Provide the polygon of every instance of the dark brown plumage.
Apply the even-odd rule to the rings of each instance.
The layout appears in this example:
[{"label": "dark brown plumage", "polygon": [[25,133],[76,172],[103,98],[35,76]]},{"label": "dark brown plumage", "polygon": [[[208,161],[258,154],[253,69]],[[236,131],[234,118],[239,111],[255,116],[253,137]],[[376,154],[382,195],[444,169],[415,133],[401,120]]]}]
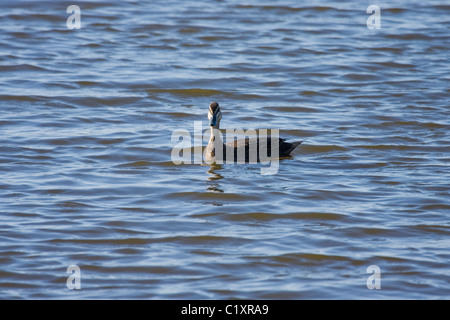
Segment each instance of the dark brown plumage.
[{"label": "dark brown plumage", "polygon": [[[223,153],[225,160],[227,153],[234,149],[233,155],[235,163],[243,157],[238,155],[239,148],[243,148],[244,150],[245,163],[255,160],[255,157],[251,155],[256,155],[256,161],[259,162],[262,160],[265,161],[265,157],[270,158],[277,155],[276,154],[275,150],[278,149],[278,153],[277,157],[281,158],[286,157],[290,157],[290,153],[299,145],[303,142],[302,141],[290,143],[285,141],[286,140],[278,137],[278,141],[274,140],[270,136],[262,139],[256,138],[247,138],[239,140],[234,140],[233,142],[229,143],[223,145]],[[228,148],[232,145],[233,149]]]}]

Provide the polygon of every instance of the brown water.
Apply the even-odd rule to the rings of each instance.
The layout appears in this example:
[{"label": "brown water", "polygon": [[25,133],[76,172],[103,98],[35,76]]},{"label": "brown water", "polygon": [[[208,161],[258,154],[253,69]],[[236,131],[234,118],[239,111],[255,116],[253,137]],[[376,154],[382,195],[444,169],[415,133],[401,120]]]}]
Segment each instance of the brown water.
[{"label": "brown water", "polygon": [[[3,1],[0,7],[0,298],[36,299],[138,298],[147,299],[268,299],[364,298],[448,299],[450,295],[450,215],[449,6],[447,1],[394,1],[379,3],[355,1],[227,1],[76,1],[81,10],[81,30],[67,29],[67,1]],[[184,129],[193,133],[194,121],[202,121],[206,131],[208,103],[215,100],[222,104],[222,128],[273,128],[290,141],[305,140],[290,159],[282,160],[276,175],[261,175],[259,164],[210,166],[195,164],[174,165],[171,158],[173,130]],[[381,30],[368,30],[366,8],[373,3],[381,7]],[[81,271],[81,290],[70,290],[66,285],[69,265],[78,265]],[[369,265],[380,266],[381,289],[369,290],[366,284]]]}]

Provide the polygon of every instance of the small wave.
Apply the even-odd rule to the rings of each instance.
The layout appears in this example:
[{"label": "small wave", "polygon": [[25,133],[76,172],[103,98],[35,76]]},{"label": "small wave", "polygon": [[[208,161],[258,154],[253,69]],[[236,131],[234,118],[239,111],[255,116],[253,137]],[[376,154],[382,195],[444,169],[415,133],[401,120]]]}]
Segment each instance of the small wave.
[{"label": "small wave", "polygon": [[261,5],[237,5],[238,10],[239,9],[254,9],[272,11],[274,10],[278,11],[293,12],[310,11],[325,12],[331,10],[336,10],[335,8],[328,6],[313,6],[297,7],[283,6]]},{"label": "small wave", "polygon": [[301,149],[303,153],[322,153],[333,152],[344,151],[349,150],[346,148],[341,146],[333,145],[302,145]]},{"label": "small wave", "polygon": [[0,72],[35,72],[44,71],[48,72],[53,71],[42,67],[41,67],[29,64],[20,64],[16,65],[4,65],[0,66]]},{"label": "small wave", "polygon": [[225,92],[219,90],[209,89],[191,88],[193,89],[160,89],[154,88],[156,89],[150,89],[146,90],[151,94],[158,93],[166,93],[174,95],[183,96],[210,96],[221,95],[225,93]]},{"label": "small wave", "polygon": [[349,263],[354,265],[358,265],[361,263],[357,260],[355,260],[347,256],[332,255],[324,254],[311,253],[305,252],[307,253],[290,253],[278,255],[268,256],[262,256],[246,257],[247,259],[252,260],[263,260],[267,263],[272,263],[292,266],[295,265],[310,266],[317,265],[321,265],[324,263],[343,263],[341,262]]},{"label": "small wave", "polygon": [[407,9],[403,8],[383,8],[383,12],[396,13],[396,14],[399,13],[403,13],[408,11]]},{"label": "small wave", "polygon": [[388,38],[398,40],[431,40],[434,38],[433,37],[423,33],[407,33],[405,34],[390,34],[385,36]]},{"label": "small wave", "polygon": [[247,194],[229,193],[215,193],[193,192],[179,192],[177,193],[172,193],[165,196],[168,199],[175,199],[196,200],[213,201],[218,200],[231,201],[248,201],[252,199],[257,200],[264,196],[262,195],[251,195]]},{"label": "small wave", "polygon": [[34,20],[41,21],[56,22],[60,22],[61,20],[61,16],[59,15],[53,14],[33,13],[32,11],[26,14],[10,14],[5,17],[6,18],[13,20],[22,22],[23,21],[28,22]]},{"label": "small wave", "polygon": [[325,220],[342,220],[345,216],[341,214],[331,213],[312,212],[310,213],[293,213],[281,214],[258,212],[254,212],[250,213],[234,214],[229,214],[222,216],[223,220],[236,221],[263,221],[286,220]]},{"label": "small wave", "polygon": [[143,160],[137,160],[139,161],[135,161],[118,165],[117,166],[117,167],[122,168],[122,167],[127,168],[142,168],[140,167],[146,168],[152,165],[153,163],[149,161]]},{"label": "small wave", "polygon": [[45,99],[45,97],[33,95],[16,95],[2,94],[4,95],[0,95],[0,100],[5,101],[24,101],[33,102],[44,101]]},{"label": "small wave", "polygon": [[321,92],[310,90],[306,90],[308,91],[302,91],[299,93],[300,95],[309,96],[326,96],[327,94]]},{"label": "small wave", "polygon": [[416,67],[415,65],[405,63],[391,62],[377,62],[379,63],[374,63],[374,64],[385,67],[392,68],[403,68],[412,69]]}]

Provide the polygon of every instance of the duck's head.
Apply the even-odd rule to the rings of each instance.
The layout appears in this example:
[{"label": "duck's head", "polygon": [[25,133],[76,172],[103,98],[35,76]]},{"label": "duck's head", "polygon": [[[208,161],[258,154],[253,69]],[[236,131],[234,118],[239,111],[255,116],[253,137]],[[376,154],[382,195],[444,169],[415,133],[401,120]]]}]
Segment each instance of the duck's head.
[{"label": "duck's head", "polygon": [[220,121],[222,117],[221,111],[218,103],[216,102],[211,102],[209,108],[208,114],[208,118],[210,122],[210,126],[218,129],[220,124]]}]

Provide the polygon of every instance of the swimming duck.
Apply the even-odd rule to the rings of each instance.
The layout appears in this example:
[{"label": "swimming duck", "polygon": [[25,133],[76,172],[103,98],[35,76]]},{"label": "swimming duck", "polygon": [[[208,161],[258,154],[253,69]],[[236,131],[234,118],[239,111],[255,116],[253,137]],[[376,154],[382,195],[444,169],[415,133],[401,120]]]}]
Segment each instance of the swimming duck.
[{"label": "swimming duck", "polygon": [[[246,163],[255,161],[258,162],[263,161],[273,156],[280,157],[289,157],[291,152],[303,141],[293,142],[294,143],[285,142],[285,139],[279,138],[274,140],[271,136],[254,138],[247,138],[240,140],[236,140],[223,144],[222,135],[219,130],[220,122],[222,117],[222,113],[218,103],[216,102],[211,102],[209,108],[208,114],[211,130],[211,136],[205,151],[206,161],[213,163],[217,160],[222,160],[224,163],[227,159],[227,155],[236,162],[244,162]],[[222,154],[220,154],[219,148],[222,148]],[[231,158],[231,154],[235,155]]]}]

